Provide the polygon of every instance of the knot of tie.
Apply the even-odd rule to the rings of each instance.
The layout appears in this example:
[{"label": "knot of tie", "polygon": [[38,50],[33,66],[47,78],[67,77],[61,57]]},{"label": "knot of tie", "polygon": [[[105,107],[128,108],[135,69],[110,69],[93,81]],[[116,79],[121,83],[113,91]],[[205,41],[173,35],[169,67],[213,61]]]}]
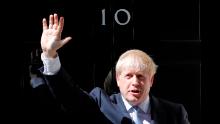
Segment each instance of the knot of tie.
[{"label": "knot of tie", "polygon": [[145,123],[149,124],[150,121],[151,123],[151,118],[149,114],[145,113],[142,109],[137,106],[134,106],[132,107],[133,111],[133,117],[132,117],[134,122],[136,123],[134,124],[144,124],[142,123],[146,124]]},{"label": "knot of tie", "polygon": [[145,113],[142,109],[137,106],[133,106],[133,107],[137,113],[140,113],[145,114]]},{"label": "knot of tie", "polygon": [[140,121],[139,114],[137,114],[141,112],[139,107],[138,106],[134,106],[132,107],[133,109],[133,120],[135,123],[136,124],[141,124],[141,119]]}]

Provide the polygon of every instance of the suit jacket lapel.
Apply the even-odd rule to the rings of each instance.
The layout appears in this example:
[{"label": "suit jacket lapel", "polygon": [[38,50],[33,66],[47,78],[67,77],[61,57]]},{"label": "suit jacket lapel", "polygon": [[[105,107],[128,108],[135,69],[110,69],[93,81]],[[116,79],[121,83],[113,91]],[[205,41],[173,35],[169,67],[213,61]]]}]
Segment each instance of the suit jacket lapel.
[{"label": "suit jacket lapel", "polygon": [[117,106],[123,114],[123,116],[125,116],[129,118],[130,118],[130,116],[126,109],[126,108],[121,97],[121,96],[120,92],[119,95],[118,93],[116,97],[117,105]]},{"label": "suit jacket lapel", "polygon": [[121,95],[119,92],[115,97],[117,102],[116,105],[118,109],[121,109],[118,111],[123,112],[120,114],[121,118],[120,116],[121,120],[121,124],[132,124],[132,120],[127,110],[126,109],[126,108],[121,97]]},{"label": "suit jacket lapel", "polygon": [[161,107],[159,102],[158,99],[151,95],[150,96],[151,113],[151,116],[154,121],[154,124],[163,124],[167,122],[166,119],[165,114],[166,116],[166,114],[163,108]]}]

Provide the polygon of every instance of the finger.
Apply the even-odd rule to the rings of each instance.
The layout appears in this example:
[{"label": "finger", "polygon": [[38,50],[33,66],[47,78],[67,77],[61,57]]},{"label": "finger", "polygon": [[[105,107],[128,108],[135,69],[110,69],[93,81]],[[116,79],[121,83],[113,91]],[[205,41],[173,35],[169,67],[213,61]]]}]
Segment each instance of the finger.
[{"label": "finger", "polygon": [[42,22],[43,26],[43,30],[44,30],[48,29],[47,22],[45,18],[43,18]]},{"label": "finger", "polygon": [[66,37],[66,38],[62,40],[62,46],[69,42],[72,38],[73,37]]},{"label": "finger", "polygon": [[56,29],[57,29],[58,25],[58,16],[55,12],[54,17],[54,23],[53,28]]},{"label": "finger", "polygon": [[49,29],[52,29],[53,28],[53,24],[54,18],[53,20],[53,15],[50,15],[49,18]]},{"label": "finger", "polygon": [[61,32],[62,32],[64,24],[64,17],[60,17],[58,28],[58,31]]}]

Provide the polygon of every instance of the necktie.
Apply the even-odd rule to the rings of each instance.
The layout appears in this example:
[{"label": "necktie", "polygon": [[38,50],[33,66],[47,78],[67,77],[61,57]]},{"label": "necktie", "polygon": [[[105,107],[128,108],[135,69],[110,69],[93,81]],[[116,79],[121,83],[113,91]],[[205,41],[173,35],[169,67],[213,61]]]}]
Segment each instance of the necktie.
[{"label": "necktie", "polygon": [[151,118],[149,114],[147,114],[137,106],[133,107],[133,120],[135,123],[136,124],[153,124],[153,121],[152,123]]},{"label": "necktie", "polygon": [[135,123],[136,124],[142,124],[138,114],[140,110],[139,111],[140,108],[136,106],[134,107],[133,108],[134,114],[133,115],[133,119]]}]

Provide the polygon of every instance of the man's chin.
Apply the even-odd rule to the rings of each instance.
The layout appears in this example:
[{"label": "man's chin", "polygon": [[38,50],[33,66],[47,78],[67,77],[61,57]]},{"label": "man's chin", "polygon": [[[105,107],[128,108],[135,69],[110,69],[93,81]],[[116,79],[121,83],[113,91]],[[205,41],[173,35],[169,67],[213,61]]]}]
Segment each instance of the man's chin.
[{"label": "man's chin", "polygon": [[131,96],[129,99],[129,101],[133,103],[137,103],[139,101],[139,97]]},{"label": "man's chin", "polygon": [[139,99],[141,96],[141,94],[139,93],[130,93],[130,97],[135,99]]}]

